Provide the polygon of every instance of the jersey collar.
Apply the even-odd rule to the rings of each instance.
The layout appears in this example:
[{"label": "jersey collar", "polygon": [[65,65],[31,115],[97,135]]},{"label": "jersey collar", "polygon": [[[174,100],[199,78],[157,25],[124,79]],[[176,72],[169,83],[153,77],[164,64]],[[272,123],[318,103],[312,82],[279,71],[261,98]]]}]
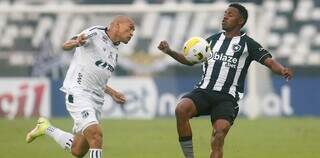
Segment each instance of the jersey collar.
[{"label": "jersey collar", "polygon": [[[240,31],[240,35],[239,36],[235,36],[232,38],[240,38],[246,35],[246,32],[242,31]],[[225,36],[225,30],[223,30],[221,31],[223,36]]]},{"label": "jersey collar", "polygon": [[121,42],[113,42],[107,33],[108,28],[106,27],[105,26],[104,33],[105,33],[107,37],[111,42],[114,46],[118,46],[120,43]]}]

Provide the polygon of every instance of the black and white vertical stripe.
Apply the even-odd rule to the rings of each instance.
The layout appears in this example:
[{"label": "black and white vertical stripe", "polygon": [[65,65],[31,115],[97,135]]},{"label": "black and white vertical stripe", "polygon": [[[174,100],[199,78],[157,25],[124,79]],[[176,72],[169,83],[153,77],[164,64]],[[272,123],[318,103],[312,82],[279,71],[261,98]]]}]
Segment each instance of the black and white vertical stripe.
[{"label": "black and white vertical stripe", "polygon": [[[221,89],[223,85],[227,78],[227,73],[228,75],[229,68],[225,66],[226,63],[220,60],[215,60],[215,62],[213,66],[213,72],[211,75],[211,80],[212,80],[209,84],[207,88],[210,89],[216,90],[217,91],[221,91]],[[233,43],[238,42],[238,40],[227,38],[223,35],[225,34],[221,34],[222,39],[223,37],[222,44],[217,52],[216,50],[215,52],[220,55],[231,55],[232,45]]]},{"label": "black and white vertical stripe", "polygon": [[[213,69],[214,65],[216,62],[216,61],[211,59],[207,61],[208,65],[204,71],[204,75],[202,84],[199,85],[200,88],[206,89],[208,85],[211,82],[212,78],[211,80],[211,75],[215,74],[213,73]],[[215,43],[212,43],[213,47],[212,46],[213,54],[216,52],[213,50],[220,50],[218,49],[222,46],[224,38],[225,38],[222,33],[220,35],[219,33],[217,40],[213,41]]]},{"label": "black and white vertical stripe", "polygon": [[[208,61],[207,65],[204,65],[203,72],[204,73],[201,81],[199,82],[198,87],[205,89],[210,89],[216,91],[220,91],[228,93],[232,95],[238,99],[243,95],[237,92],[243,92],[244,75],[246,75],[247,69],[250,64],[251,60],[249,57],[248,50],[246,44],[246,38],[245,34],[232,38],[226,38],[223,33],[217,35],[216,39],[212,39],[217,41],[212,41],[213,45],[212,44],[213,57]],[[216,53],[221,56],[226,56],[238,59],[237,60],[237,64],[233,68],[227,65],[228,63],[224,61],[218,59],[218,60],[214,59],[215,52]],[[235,44],[241,46],[240,49],[235,51],[234,48]]]},{"label": "black and white vertical stripe", "polygon": [[[236,92],[239,92],[242,96],[244,92],[244,82],[247,72],[248,69],[252,60],[249,56],[247,43],[245,46],[245,49],[242,57],[241,57],[239,61],[239,65],[243,65],[243,66],[240,73],[236,74],[240,76],[237,76],[237,78],[239,79],[234,81],[234,85],[237,85],[236,90]],[[240,98],[242,97],[240,95]]]},{"label": "black and white vertical stripe", "polygon": [[[204,84],[205,81],[208,81],[208,78],[206,78],[207,71],[208,69],[208,64],[209,66],[208,62],[204,62],[202,66],[202,69],[203,73],[201,81],[196,85],[196,87],[200,87],[203,83]],[[221,36],[217,35],[215,36],[213,36],[207,39],[207,42],[211,44],[210,47],[211,51],[212,50],[219,38]]]},{"label": "black and white vertical stripe", "polygon": [[101,158],[102,156],[102,149],[90,149],[90,153],[89,154],[90,158]]},{"label": "black and white vertical stripe", "polygon": [[[240,97],[236,90],[236,86],[240,75],[242,70],[243,70],[242,68],[244,64],[243,60],[247,59],[248,55],[247,51],[245,51],[246,47],[245,42],[245,37],[240,38],[240,36],[237,41],[239,40],[238,45],[242,46],[241,47],[237,52],[233,52],[232,57],[238,59],[238,61],[236,67],[237,68],[230,68],[227,74],[227,76],[224,85],[223,85],[221,90],[224,92],[228,92],[228,93],[233,95],[234,96],[238,99]],[[238,67],[239,65],[239,69]]]}]

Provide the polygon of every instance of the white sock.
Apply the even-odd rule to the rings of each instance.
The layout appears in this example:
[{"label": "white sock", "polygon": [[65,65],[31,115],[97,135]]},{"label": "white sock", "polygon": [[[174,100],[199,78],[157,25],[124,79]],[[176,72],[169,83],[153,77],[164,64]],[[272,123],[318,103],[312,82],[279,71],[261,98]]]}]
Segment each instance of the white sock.
[{"label": "white sock", "polygon": [[90,150],[89,157],[90,158],[102,158],[102,149],[88,149]]},{"label": "white sock", "polygon": [[46,135],[47,135],[53,138],[63,149],[69,151],[70,153],[71,149],[71,148],[73,140],[74,135],[72,135],[72,134],[61,130],[55,127],[51,126],[49,126],[46,130]]}]

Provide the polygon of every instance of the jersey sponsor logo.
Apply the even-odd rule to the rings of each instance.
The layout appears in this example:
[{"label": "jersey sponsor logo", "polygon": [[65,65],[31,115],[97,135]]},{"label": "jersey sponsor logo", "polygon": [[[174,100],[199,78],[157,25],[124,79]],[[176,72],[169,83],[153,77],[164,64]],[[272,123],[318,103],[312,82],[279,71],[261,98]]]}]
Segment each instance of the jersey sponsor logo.
[{"label": "jersey sponsor logo", "polygon": [[90,38],[98,34],[96,33],[98,32],[94,32],[90,34],[86,37],[89,38]]},{"label": "jersey sponsor logo", "polygon": [[213,57],[214,60],[219,60],[223,62],[226,62],[225,66],[232,68],[236,68],[238,61],[238,59],[233,57],[234,56],[223,55],[225,54],[220,54],[217,52],[216,52]]},{"label": "jersey sponsor logo", "polygon": [[105,69],[105,68],[112,72],[115,70],[113,66],[102,60],[99,60],[95,62],[95,65],[103,69]]}]

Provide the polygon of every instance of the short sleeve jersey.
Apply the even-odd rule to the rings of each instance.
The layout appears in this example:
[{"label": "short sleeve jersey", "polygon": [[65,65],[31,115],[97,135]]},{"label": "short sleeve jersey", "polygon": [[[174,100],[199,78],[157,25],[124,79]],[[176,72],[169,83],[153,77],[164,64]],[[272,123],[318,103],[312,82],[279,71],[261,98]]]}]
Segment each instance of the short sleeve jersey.
[{"label": "short sleeve jersey", "polygon": [[196,86],[203,89],[207,89],[229,93],[237,99],[242,98],[244,90],[244,86],[246,74],[251,62],[256,61],[262,64],[266,58],[272,57],[270,53],[266,50],[257,42],[248,36],[244,33],[240,33],[242,35],[231,38],[227,38],[224,34],[224,32],[220,32],[209,37],[207,40],[210,45],[212,52],[212,58],[208,59],[207,62],[203,63],[203,73],[201,81]]},{"label": "short sleeve jersey", "polygon": [[104,89],[112,73],[115,69],[117,61],[118,55],[118,46],[113,43],[110,39],[106,33],[106,28],[102,26],[95,26],[87,29],[83,31],[78,35],[83,34],[87,37],[87,42],[82,46],[76,48],[74,55],[68,70],[61,90],[65,92],[71,92],[76,89],[79,89],[92,91],[99,96],[103,97],[104,93]]}]

